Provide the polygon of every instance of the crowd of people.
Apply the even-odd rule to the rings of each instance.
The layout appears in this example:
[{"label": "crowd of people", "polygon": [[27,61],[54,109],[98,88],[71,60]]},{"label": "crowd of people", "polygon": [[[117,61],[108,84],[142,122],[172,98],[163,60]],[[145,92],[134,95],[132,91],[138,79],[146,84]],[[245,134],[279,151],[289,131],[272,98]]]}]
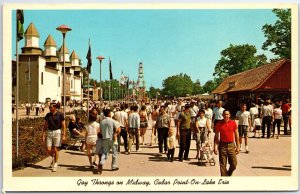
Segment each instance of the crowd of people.
[{"label": "crowd of people", "polygon": [[[288,134],[288,125],[291,133],[291,105],[288,100],[280,101],[272,103],[270,99],[266,99],[264,103],[260,105],[253,103],[250,106],[245,103],[240,103],[240,109],[235,114],[223,106],[222,100],[208,102],[197,99],[179,100],[167,101],[156,101],[145,103],[135,103],[117,102],[111,106],[107,103],[99,104],[90,103],[88,123],[84,124],[75,115],[71,115],[68,127],[66,127],[65,120],[60,112],[56,110],[56,104],[50,104],[50,111],[45,118],[45,124],[43,132],[43,139],[47,144],[47,151],[52,157],[52,171],[57,171],[58,154],[57,149],[61,141],[65,139],[66,130],[69,130],[72,136],[83,139],[91,170],[96,169],[100,175],[104,165],[108,158],[110,153],[112,153],[112,159],[111,170],[119,170],[118,163],[118,154],[123,153],[129,156],[133,151],[142,152],[141,145],[146,146],[152,146],[158,142],[158,151],[157,156],[160,157],[165,154],[170,162],[174,161],[174,155],[178,153],[178,161],[189,160],[193,158],[200,160],[203,156],[203,146],[211,142],[213,151],[217,155],[219,155],[220,170],[222,176],[231,176],[237,165],[236,155],[243,150],[242,141],[244,137],[245,145],[245,153],[250,154],[248,142],[248,132],[255,132],[253,137],[268,138],[275,137],[275,129],[277,126],[277,133],[276,138],[279,138],[280,132],[281,121],[284,120],[284,135]],[[196,154],[194,158],[189,155],[192,140],[196,141]],[[146,142],[145,138],[145,134],[148,128],[152,128],[150,142]],[[229,169],[226,170],[227,160],[230,165]],[[175,154],[175,148],[179,146],[179,151]],[[122,144],[124,148],[124,152],[120,152]],[[266,137],[265,134],[265,128],[267,128]],[[84,150],[83,146],[80,150]]]}]

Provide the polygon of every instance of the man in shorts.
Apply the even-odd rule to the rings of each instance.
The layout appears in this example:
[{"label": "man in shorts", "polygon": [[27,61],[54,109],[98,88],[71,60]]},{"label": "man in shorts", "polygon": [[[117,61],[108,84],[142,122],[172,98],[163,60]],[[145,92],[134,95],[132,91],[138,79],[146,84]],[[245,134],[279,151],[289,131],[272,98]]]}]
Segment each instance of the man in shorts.
[{"label": "man in shorts", "polygon": [[56,105],[55,103],[51,103],[49,107],[50,111],[50,112],[46,114],[45,118],[45,122],[42,135],[43,142],[47,141],[46,142],[47,147],[46,148],[48,154],[52,157],[52,161],[50,167],[52,168],[52,172],[56,172],[58,164],[57,164],[59,157],[58,147],[60,147],[63,140],[64,142],[66,133],[65,119],[62,113],[57,111],[56,109]]},{"label": "man in shorts", "polygon": [[248,143],[248,137],[247,133],[248,131],[251,127],[251,119],[250,112],[248,111],[246,111],[246,104],[244,103],[242,103],[240,107],[241,107],[241,111],[240,109],[236,114],[236,118],[238,121],[238,129],[239,135],[240,151],[242,151],[242,139],[244,136],[245,140],[245,153],[249,154]]}]

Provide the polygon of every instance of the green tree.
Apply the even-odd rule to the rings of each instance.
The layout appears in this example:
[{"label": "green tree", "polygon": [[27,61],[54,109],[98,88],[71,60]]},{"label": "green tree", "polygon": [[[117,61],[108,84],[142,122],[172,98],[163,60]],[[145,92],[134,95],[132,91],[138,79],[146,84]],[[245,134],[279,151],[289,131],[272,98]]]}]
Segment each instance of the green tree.
[{"label": "green tree", "polygon": [[273,9],[273,13],[275,13],[278,18],[278,20],[274,23],[276,24],[265,24],[262,28],[263,33],[264,31],[265,36],[267,39],[263,44],[262,49],[267,50],[269,50],[280,58],[286,58],[291,59],[291,9]]},{"label": "green tree", "polygon": [[181,72],[181,74],[169,77],[164,80],[163,81],[163,89],[162,91],[163,95],[170,96],[180,97],[181,96],[186,96],[187,94],[191,95],[193,93],[194,85],[191,79],[187,74],[182,74]]},{"label": "green tree", "polygon": [[257,67],[265,63],[266,63],[267,59],[265,55],[255,55],[257,51],[255,46],[253,45],[246,44],[240,45],[235,45],[229,44],[231,45],[227,48],[221,51],[221,58],[218,62],[215,67],[215,71],[213,75],[217,78],[217,82],[221,82],[222,80],[228,76],[247,70]]},{"label": "green tree", "polygon": [[195,95],[203,93],[203,92],[200,81],[199,80],[198,78],[194,84],[193,82],[193,90],[192,95]]},{"label": "green tree", "polygon": [[215,81],[211,80],[209,80],[203,85],[202,89],[203,87],[203,92],[206,93],[206,92],[210,93],[215,89],[217,85]]},{"label": "green tree", "polygon": [[161,90],[158,88],[154,88],[152,85],[149,89],[149,97],[150,99],[155,98],[156,98],[156,95],[157,95],[158,98],[161,96],[156,94],[159,94],[161,93]]}]

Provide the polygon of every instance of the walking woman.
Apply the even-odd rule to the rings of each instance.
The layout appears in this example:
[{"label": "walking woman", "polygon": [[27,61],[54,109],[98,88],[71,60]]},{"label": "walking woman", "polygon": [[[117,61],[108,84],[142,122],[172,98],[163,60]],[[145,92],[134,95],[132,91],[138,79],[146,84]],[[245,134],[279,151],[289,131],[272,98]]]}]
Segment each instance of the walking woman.
[{"label": "walking woman", "polygon": [[90,164],[90,168],[93,169],[95,164],[95,166],[97,166],[96,161],[96,155],[95,153],[94,158],[92,162],[93,148],[95,148],[96,147],[97,135],[100,131],[100,124],[95,120],[97,120],[97,116],[95,113],[91,113],[89,116],[89,122],[86,126],[86,143],[87,153]]},{"label": "walking woman", "polygon": [[140,136],[142,140],[142,145],[144,145],[145,135],[148,125],[148,119],[147,115],[146,106],[144,105],[143,104],[139,113],[140,117]]}]

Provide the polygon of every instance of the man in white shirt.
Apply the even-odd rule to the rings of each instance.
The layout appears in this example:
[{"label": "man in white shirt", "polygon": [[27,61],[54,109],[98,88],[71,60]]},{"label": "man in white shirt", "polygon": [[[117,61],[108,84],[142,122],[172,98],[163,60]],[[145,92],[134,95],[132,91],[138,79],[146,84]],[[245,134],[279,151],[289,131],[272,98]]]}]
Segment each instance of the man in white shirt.
[{"label": "man in white shirt", "polygon": [[125,111],[125,108],[123,104],[120,107],[120,111],[117,111],[114,116],[114,119],[119,123],[121,130],[120,134],[118,136],[118,152],[120,152],[120,150],[121,136],[122,136],[124,143],[125,154],[128,154],[128,140],[127,135],[128,119],[128,115]]},{"label": "man in white shirt", "polygon": [[213,108],[213,114],[214,130],[215,133],[215,127],[218,122],[223,120],[223,111],[225,110],[222,106],[222,101],[220,100],[217,101],[217,106]]},{"label": "man in white shirt", "polygon": [[139,133],[138,129],[140,128],[140,117],[137,111],[138,111],[138,107],[137,105],[133,105],[131,108],[131,113],[129,114],[128,121],[128,130],[129,136],[128,153],[130,154],[133,141],[134,136],[135,137],[136,149],[136,151],[142,151],[139,148],[139,143],[140,145],[139,138]]},{"label": "man in white shirt", "polygon": [[266,100],[266,101],[265,105],[262,108],[261,119],[262,117],[262,137],[260,138],[264,138],[265,132],[265,127],[267,124],[267,138],[270,138],[271,129],[271,125],[273,118],[274,114],[273,116],[273,106],[269,103],[271,103],[270,100]]},{"label": "man in white shirt", "polygon": [[196,122],[196,118],[198,114],[199,110],[198,106],[196,106],[196,101],[192,100],[191,103],[190,112],[191,120],[191,124],[192,128],[191,128],[193,132],[193,140],[196,140],[196,128],[195,124]]},{"label": "man in white shirt", "polygon": [[251,129],[251,121],[250,112],[248,111],[246,111],[246,105],[244,102],[241,106],[241,110],[239,110],[236,114],[236,118],[238,121],[238,128],[239,136],[240,152],[242,149],[242,139],[244,135],[245,141],[245,145],[246,153],[249,153],[248,144],[248,139],[247,132],[250,127]]}]

